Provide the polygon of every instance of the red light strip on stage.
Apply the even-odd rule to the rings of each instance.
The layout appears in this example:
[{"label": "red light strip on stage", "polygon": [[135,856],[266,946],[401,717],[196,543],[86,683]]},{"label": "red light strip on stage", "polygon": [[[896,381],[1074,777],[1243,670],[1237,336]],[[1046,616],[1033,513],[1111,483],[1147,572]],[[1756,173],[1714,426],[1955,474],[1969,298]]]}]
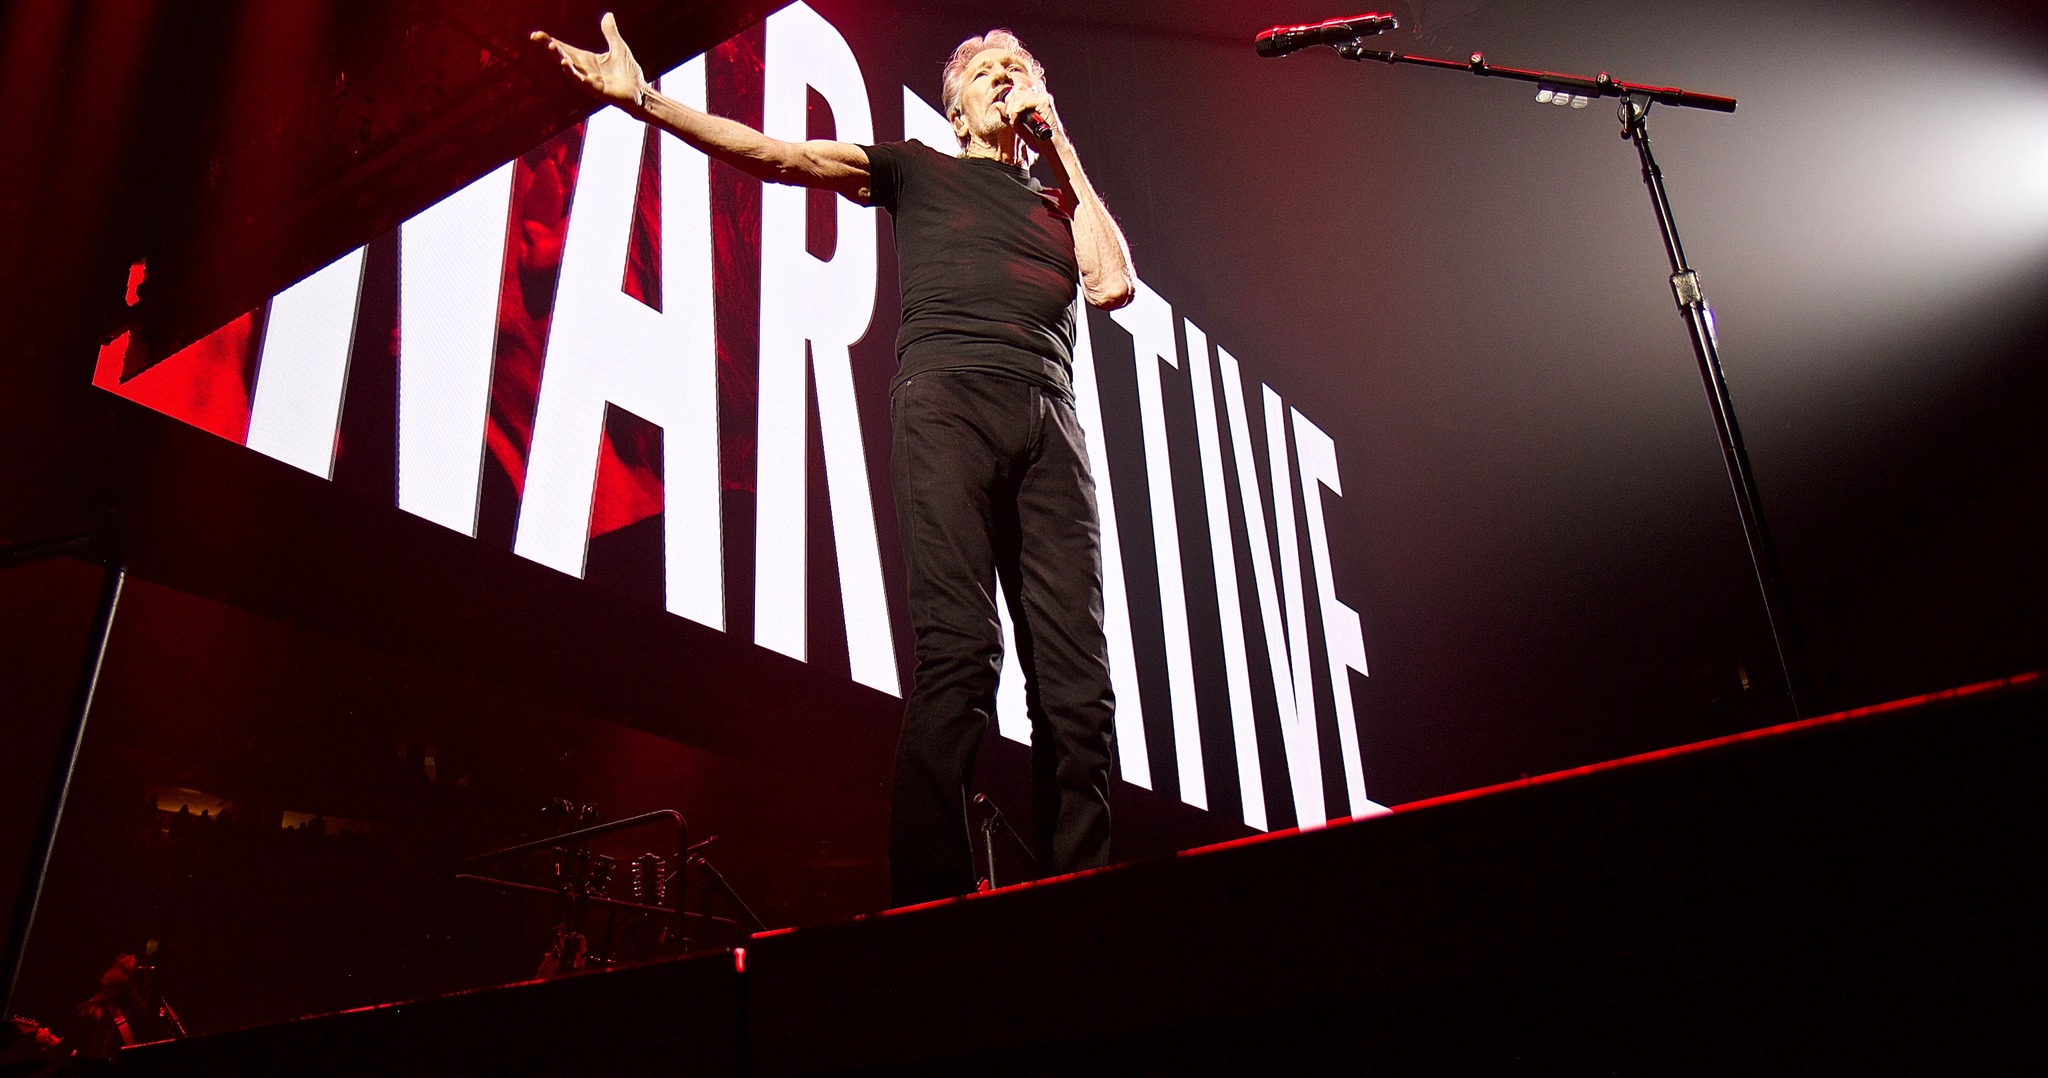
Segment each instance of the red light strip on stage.
[{"label": "red light strip on stage", "polygon": [[[1978,695],[1991,694],[2022,688],[2041,681],[2048,671],[2034,671],[2026,673],[1936,692],[1853,709],[1772,729],[1787,729],[1807,724],[1819,724],[1924,706]],[[1729,741],[1752,735],[1733,735]]]},{"label": "red light strip on stage", "polygon": [[[1399,814],[1675,757],[1716,749],[1727,745],[1775,737],[1881,714],[1905,711],[1963,699],[2021,690],[2040,684],[2048,672],[2039,670],[1734,734],[1394,806],[1373,816]],[[887,917],[987,898],[1091,875],[1121,871],[1130,865],[1114,865],[886,910],[854,918],[857,922],[871,916]],[[1296,834],[1367,820],[1371,815],[1331,820],[1328,824],[1259,834],[1177,852],[1176,857],[1193,857],[1281,839]],[[790,927],[754,934],[756,939],[796,931]]]},{"label": "red light strip on stage", "polygon": [[[1705,740],[1407,803],[1391,807],[1387,814],[1400,814],[1607,771],[1710,750],[1737,743],[1765,739],[1876,715],[1910,710],[1973,697],[2016,691],[2040,684],[2048,672],[2039,670],[2000,678]],[[1183,851],[1176,856],[1194,856],[1277,839],[1303,829],[1251,836]],[[1329,821],[1331,827],[1371,817],[1356,817]]]}]

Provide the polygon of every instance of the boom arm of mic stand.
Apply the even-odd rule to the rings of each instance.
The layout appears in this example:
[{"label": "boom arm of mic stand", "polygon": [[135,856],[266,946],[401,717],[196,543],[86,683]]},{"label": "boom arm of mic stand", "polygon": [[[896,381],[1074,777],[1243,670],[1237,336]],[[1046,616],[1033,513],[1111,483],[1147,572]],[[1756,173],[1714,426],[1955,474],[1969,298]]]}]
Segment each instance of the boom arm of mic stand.
[{"label": "boom arm of mic stand", "polygon": [[1464,71],[1484,77],[1495,77],[1569,88],[1590,97],[1621,97],[1639,95],[1657,103],[1731,113],[1737,109],[1737,99],[1671,87],[1660,87],[1614,80],[1606,71],[1594,77],[1490,65],[1481,53],[1476,52],[1465,62],[1364,48],[1360,41],[1335,47],[1340,56],[1350,60],[1412,65],[1444,70]]}]

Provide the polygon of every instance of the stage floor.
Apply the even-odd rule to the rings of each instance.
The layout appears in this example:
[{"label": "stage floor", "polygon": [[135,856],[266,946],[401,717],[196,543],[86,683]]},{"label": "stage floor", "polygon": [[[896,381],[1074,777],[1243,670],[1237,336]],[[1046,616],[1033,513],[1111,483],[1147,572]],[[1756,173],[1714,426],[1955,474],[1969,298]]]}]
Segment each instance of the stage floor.
[{"label": "stage floor", "polygon": [[743,948],[601,973],[374,1008],[128,1051],[117,1068],[132,1075],[544,1073],[1260,1073],[1373,1068],[1401,1074],[1561,1067],[1631,1073],[2014,1071],[2045,1063],[2041,878],[2048,695],[2037,678],[1985,692],[1818,720],[1418,804],[1308,833],[1274,835],[937,904],[754,937]]}]

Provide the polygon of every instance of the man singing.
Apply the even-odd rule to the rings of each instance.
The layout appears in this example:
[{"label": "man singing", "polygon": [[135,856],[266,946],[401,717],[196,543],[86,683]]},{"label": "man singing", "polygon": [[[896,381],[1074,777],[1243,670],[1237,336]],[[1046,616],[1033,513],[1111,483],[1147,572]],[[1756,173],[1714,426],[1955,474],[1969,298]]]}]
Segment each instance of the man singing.
[{"label": "man singing", "polygon": [[[586,91],[765,181],[828,189],[892,212],[902,301],[897,374],[892,383],[893,481],[916,645],[916,671],[899,742],[894,782],[890,863],[894,899],[900,905],[957,895],[975,886],[966,797],[975,753],[993,714],[1003,647],[993,592],[998,575],[1010,600],[1033,733],[1033,799],[1040,863],[1056,874],[1108,863],[1112,699],[1104,635],[1098,522],[1088,457],[1069,388],[1077,285],[1090,305],[1112,309],[1130,301],[1136,281],[1123,235],[1089,182],[1049,95],[1040,65],[1010,31],[998,30],[960,43],[943,71],[941,104],[959,145],[953,157],[914,141],[870,146],[820,140],[792,144],[684,106],[652,90],[608,13],[601,21],[608,51],[595,54],[535,33]],[[1027,168],[1042,155],[1058,187],[1042,187]]]}]

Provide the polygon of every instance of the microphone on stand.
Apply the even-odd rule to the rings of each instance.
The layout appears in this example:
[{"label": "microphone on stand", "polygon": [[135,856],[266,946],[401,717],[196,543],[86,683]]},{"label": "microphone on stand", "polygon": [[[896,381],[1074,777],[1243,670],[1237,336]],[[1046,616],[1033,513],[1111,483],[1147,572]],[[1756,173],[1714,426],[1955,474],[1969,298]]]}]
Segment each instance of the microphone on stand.
[{"label": "microphone on stand", "polygon": [[1340,45],[1398,28],[1399,22],[1393,15],[1381,13],[1369,13],[1355,16],[1296,26],[1275,26],[1257,34],[1254,39],[1255,52],[1262,57],[1278,57],[1301,49],[1323,45]]}]

